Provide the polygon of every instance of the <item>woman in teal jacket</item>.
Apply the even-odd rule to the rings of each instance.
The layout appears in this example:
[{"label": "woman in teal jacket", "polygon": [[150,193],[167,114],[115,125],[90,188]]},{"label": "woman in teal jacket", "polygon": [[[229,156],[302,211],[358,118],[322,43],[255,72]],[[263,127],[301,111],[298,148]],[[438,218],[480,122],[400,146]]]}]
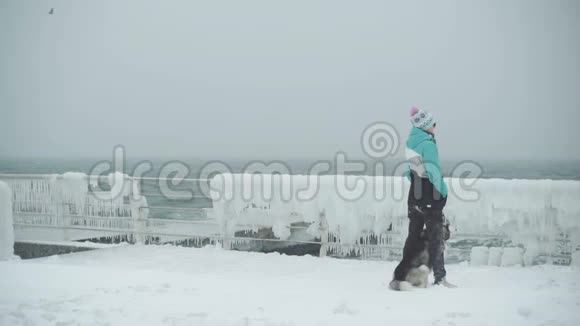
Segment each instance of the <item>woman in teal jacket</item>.
[{"label": "woman in teal jacket", "polygon": [[410,112],[410,118],[413,126],[406,144],[406,153],[408,164],[407,177],[411,183],[408,200],[409,233],[405,244],[402,261],[395,270],[394,276],[396,280],[403,281],[411,268],[413,247],[420,239],[424,226],[426,226],[429,241],[429,260],[434,274],[435,284],[441,284],[449,287],[453,286],[445,280],[446,274],[443,255],[444,245],[444,237],[443,233],[444,223],[443,209],[447,202],[448,189],[441,172],[437,145],[434,134],[435,132],[436,122],[430,113],[413,107]]}]

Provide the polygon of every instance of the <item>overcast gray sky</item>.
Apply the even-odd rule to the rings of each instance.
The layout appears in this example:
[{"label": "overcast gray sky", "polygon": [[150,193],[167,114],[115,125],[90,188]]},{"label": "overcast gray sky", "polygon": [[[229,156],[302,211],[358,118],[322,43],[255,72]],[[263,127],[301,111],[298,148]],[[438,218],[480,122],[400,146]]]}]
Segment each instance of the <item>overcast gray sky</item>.
[{"label": "overcast gray sky", "polygon": [[438,121],[438,141],[442,158],[580,158],[578,129],[580,124],[580,1],[382,1],[328,1],[306,0],[280,1],[16,1],[0,0],[0,156],[107,156],[115,144],[125,144],[129,155],[147,156],[272,157],[327,157],[339,149],[356,156],[361,154],[359,139],[364,126],[378,120],[392,122],[405,138],[409,130],[408,111],[412,104],[431,111]]}]

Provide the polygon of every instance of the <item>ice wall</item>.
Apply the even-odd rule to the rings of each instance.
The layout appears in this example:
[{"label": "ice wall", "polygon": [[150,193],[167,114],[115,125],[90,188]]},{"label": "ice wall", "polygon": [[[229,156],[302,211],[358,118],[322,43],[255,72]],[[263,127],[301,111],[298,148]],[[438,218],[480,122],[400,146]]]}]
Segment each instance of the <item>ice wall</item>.
[{"label": "ice wall", "polygon": [[0,182],[0,260],[10,259],[13,255],[14,237],[13,223],[12,208],[12,195],[11,190],[7,184],[1,181]]},{"label": "ice wall", "polygon": [[[368,242],[370,234],[399,233],[404,238],[407,226],[407,198],[409,183],[406,178],[398,177],[345,176],[263,175],[239,174],[224,174],[214,177],[211,182],[214,212],[226,235],[231,235],[238,229],[251,229],[259,226],[274,226],[274,233],[285,233],[286,226],[295,221],[318,222],[321,214],[325,215],[328,225],[328,231],[337,242],[345,244],[363,244]],[[552,246],[556,235],[563,230],[573,232],[580,230],[580,182],[555,180],[455,179],[446,178],[450,191],[445,213],[458,233],[479,235],[490,234],[501,234],[510,237],[514,242],[529,246],[541,247]],[[361,179],[367,186],[357,198],[349,198],[336,189],[354,186]],[[306,188],[315,183],[315,193],[308,198],[300,198],[298,190]]]}]

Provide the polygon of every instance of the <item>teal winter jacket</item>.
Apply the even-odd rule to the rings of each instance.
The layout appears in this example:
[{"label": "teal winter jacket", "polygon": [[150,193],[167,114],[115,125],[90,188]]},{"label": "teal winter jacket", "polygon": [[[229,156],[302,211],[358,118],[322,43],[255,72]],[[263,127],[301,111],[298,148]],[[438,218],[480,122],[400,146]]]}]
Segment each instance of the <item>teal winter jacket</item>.
[{"label": "teal winter jacket", "polygon": [[443,178],[440,165],[437,145],[434,136],[419,128],[413,127],[406,144],[407,170],[407,176],[412,185],[409,194],[409,204],[438,209],[442,209],[445,205],[448,193],[448,188]]}]

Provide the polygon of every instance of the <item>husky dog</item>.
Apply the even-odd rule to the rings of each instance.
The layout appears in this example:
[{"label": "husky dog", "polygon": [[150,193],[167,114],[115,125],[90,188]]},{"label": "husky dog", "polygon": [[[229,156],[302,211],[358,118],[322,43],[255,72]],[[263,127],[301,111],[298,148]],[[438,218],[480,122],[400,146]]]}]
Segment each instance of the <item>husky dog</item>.
[{"label": "husky dog", "polygon": [[[429,274],[432,272],[432,266],[429,255],[429,241],[427,231],[423,228],[419,240],[410,247],[411,251],[410,257],[407,261],[403,260],[398,266],[405,265],[409,267],[405,277],[404,281],[393,279],[388,286],[393,290],[402,291],[410,291],[414,287],[427,288]],[[450,237],[449,222],[444,221],[443,226],[443,238],[446,242]]]}]

